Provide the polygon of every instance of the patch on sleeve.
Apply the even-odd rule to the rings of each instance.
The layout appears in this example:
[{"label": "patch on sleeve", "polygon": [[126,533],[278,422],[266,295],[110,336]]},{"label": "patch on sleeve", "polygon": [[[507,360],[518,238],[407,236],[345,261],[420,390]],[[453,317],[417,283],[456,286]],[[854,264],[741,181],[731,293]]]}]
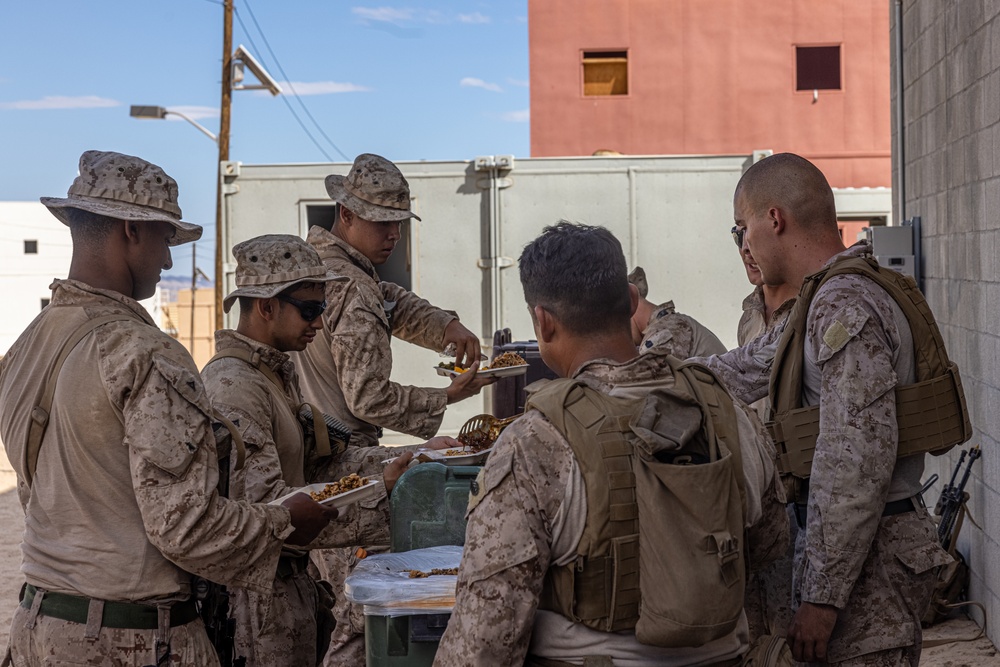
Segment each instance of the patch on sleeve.
[{"label": "patch on sleeve", "polygon": [[835,321],[827,330],[823,337],[824,343],[835,352],[840,350],[847,342],[851,336],[848,332],[847,328],[839,321]]},{"label": "patch on sleeve", "polygon": [[851,303],[840,308],[830,316],[821,318],[816,324],[817,330],[824,331],[817,361],[822,363],[828,360],[835,354],[841,351],[864,327],[870,316],[867,310],[856,304]]}]

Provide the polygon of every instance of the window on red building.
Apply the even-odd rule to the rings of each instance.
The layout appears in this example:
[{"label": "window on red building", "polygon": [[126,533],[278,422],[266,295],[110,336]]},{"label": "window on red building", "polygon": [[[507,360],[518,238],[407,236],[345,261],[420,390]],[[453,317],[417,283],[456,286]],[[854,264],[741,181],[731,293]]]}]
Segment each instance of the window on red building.
[{"label": "window on red building", "polygon": [[584,51],[583,56],[583,95],[591,96],[627,95],[628,91],[628,63],[626,51]]},{"label": "window on red building", "polygon": [[796,90],[841,90],[841,51],[839,46],[796,46]]}]

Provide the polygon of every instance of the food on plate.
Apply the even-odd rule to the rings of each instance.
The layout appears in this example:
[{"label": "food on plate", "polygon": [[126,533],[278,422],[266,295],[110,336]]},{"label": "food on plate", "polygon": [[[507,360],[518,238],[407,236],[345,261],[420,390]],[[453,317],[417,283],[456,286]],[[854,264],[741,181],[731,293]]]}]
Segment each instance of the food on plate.
[{"label": "food on plate", "polygon": [[320,492],[312,492],[309,494],[313,500],[318,502],[360,488],[368,483],[368,477],[361,477],[354,472],[349,475],[341,478],[339,481],[328,484]]},{"label": "food on plate", "polygon": [[[480,372],[489,370],[526,365],[527,362],[519,355],[513,352],[504,352],[495,359],[492,364],[482,365],[479,369]],[[465,373],[468,369],[457,365],[453,362],[441,362],[436,366],[439,368],[460,373]]]},{"label": "food on plate", "polygon": [[458,567],[454,568],[435,568],[427,572],[416,570],[402,570],[409,573],[409,578],[426,578],[430,576],[453,575],[458,575]]},{"label": "food on plate", "polygon": [[494,359],[491,365],[486,368],[493,369],[504,368],[508,367],[521,366],[527,363],[521,356],[514,352],[504,352]]},{"label": "food on plate", "polygon": [[447,370],[453,371],[459,373],[464,373],[467,369],[458,366],[453,362],[440,362],[437,367]]}]

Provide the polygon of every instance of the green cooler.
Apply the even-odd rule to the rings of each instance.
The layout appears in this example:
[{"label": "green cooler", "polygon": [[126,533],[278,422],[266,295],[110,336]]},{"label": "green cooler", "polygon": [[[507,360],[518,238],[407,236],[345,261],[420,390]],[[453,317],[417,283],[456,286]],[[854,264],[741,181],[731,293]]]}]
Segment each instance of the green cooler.
[{"label": "green cooler", "polygon": [[[464,544],[466,523],[465,516],[471,484],[479,473],[480,466],[449,467],[438,463],[424,463],[407,470],[396,483],[390,499],[391,529],[391,550],[395,553],[438,546]],[[371,614],[365,613],[366,667],[431,667],[441,638],[451,613],[399,615],[385,615]]]}]

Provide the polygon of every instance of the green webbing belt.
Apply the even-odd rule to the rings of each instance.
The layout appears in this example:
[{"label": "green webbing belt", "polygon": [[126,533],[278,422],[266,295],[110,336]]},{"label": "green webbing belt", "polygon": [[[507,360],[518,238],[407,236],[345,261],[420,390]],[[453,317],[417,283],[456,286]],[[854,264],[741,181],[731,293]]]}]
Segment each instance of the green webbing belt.
[{"label": "green webbing belt", "polygon": [[[158,608],[153,605],[105,601],[102,615],[101,627],[125,629],[158,629]],[[39,610],[40,615],[87,625],[91,599],[85,597],[49,592],[45,592]],[[199,617],[194,599],[172,604],[170,608],[170,627],[187,624]],[[30,610],[38,589],[26,583],[20,605]]]}]

